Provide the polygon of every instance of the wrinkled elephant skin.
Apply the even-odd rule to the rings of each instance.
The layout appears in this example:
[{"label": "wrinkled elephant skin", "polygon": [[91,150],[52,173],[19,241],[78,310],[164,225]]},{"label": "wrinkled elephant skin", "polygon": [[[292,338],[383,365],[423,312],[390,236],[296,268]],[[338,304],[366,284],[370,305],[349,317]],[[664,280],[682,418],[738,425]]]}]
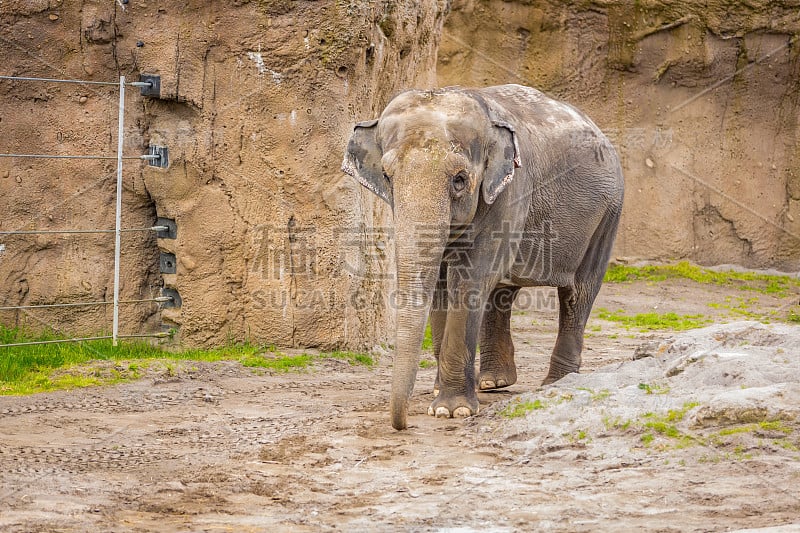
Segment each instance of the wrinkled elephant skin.
[{"label": "wrinkled elephant skin", "polygon": [[[553,286],[559,289],[559,329],[545,384],[579,370],[585,325],[604,276],[622,208],[624,184],[619,159],[612,145],[591,120],[570,105],[551,99],[534,89],[513,84],[478,89],[452,88],[430,91],[408,91],[394,98],[378,119],[357,124],[347,147],[342,169],[393,207],[397,266],[397,327],[391,403],[392,427],[406,429],[408,404],[416,374],[426,322],[430,315],[435,356],[438,362],[435,396],[428,413],[438,417],[463,417],[478,413],[477,391],[511,386],[517,379],[510,328],[511,307],[521,286]],[[475,375],[474,364],[478,342],[481,350],[479,375]]]}]

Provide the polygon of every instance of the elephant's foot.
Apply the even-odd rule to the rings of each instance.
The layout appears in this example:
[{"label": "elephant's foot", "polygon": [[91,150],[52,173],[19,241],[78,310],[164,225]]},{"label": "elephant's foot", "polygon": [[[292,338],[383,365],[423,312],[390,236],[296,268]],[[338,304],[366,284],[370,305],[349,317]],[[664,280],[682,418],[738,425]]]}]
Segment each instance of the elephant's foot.
[{"label": "elephant's foot", "polygon": [[578,368],[571,369],[564,367],[553,367],[552,364],[545,379],[543,380],[542,385],[548,385],[553,383],[559,380],[567,375],[571,373],[578,373]]},{"label": "elephant's foot", "polygon": [[516,383],[517,379],[516,370],[513,366],[511,368],[502,370],[485,371],[481,371],[478,378],[479,388],[481,391],[498,389],[510,386]]},{"label": "elephant's foot", "polygon": [[479,408],[477,398],[469,398],[463,395],[451,396],[445,399],[442,394],[438,394],[436,398],[428,409],[428,415],[440,418],[462,418],[472,416],[478,413]]}]

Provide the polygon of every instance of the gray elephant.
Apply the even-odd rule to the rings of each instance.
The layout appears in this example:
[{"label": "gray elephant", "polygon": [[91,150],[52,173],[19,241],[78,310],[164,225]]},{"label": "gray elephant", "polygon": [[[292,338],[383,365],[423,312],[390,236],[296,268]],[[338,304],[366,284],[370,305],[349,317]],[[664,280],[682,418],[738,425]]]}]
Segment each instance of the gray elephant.
[{"label": "gray elephant", "polygon": [[[438,372],[429,414],[439,417],[470,416],[478,412],[477,391],[511,386],[517,379],[510,325],[511,307],[521,286],[557,286],[559,302],[559,329],[545,384],[579,370],[585,325],[605,274],[623,203],[623,179],[617,152],[593,122],[570,105],[553,100],[535,89],[516,84],[474,89],[454,87],[430,91],[406,91],[393,99],[378,119],[356,124],[341,169],[393,207],[397,269],[397,328],[390,408],[393,428],[404,430],[429,311]],[[480,371],[475,379],[476,344],[480,343]]]}]

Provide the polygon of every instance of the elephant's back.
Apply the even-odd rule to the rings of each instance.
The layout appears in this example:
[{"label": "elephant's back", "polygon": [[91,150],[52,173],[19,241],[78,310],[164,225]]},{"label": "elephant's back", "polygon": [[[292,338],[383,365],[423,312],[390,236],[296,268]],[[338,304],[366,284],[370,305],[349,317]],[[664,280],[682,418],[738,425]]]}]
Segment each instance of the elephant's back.
[{"label": "elephant's back", "polygon": [[569,184],[561,183],[565,178],[571,180],[573,185],[577,185],[574,180],[586,179],[596,183],[584,183],[590,187],[598,187],[613,196],[621,198],[623,185],[618,154],[609,140],[588,116],[568,103],[556,100],[533,88],[516,84],[509,84],[480,89],[481,96],[492,100],[503,113],[502,119],[514,126],[522,152],[534,161],[523,162],[523,169],[536,174],[530,178],[541,183],[543,179],[557,189]]},{"label": "elephant's back", "polygon": [[519,85],[504,85],[483,89],[482,95],[498,104],[507,115],[502,118],[515,126],[523,158],[518,180],[511,190],[512,196],[530,198],[524,233],[525,237],[520,244],[518,265],[539,265],[535,259],[547,257],[547,268],[537,274],[528,270],[511,273],[515,283],[521,285],[568,285],[585,254],[595,230],[606,217],[621,210],[624,192],[624,184],[618,156],[610,142],[595,124],[583,113],[566,103],[555,100],[532,88]]},{"label": "elephant's back", "polygon": [[602,136],[602,132],[586,114],[568,103],[554,99],[534,88],[517,84],[509,84],[489,87],[479,90],[482,96],[490,98],[504,110],[506,114],[505,119],[519,129],[528,131],[535,135],[545,136],[552,141],[553,134],[562,131],[568,134],[584,132],[597,134]]}]

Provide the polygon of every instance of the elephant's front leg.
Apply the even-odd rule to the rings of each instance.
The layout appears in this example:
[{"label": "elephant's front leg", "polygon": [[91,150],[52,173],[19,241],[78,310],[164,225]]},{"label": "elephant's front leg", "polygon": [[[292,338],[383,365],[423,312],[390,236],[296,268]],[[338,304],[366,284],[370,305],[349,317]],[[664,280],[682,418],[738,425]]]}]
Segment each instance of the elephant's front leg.
[{"label": "elephant's front leg", "polygon": [[434,396],[438,396],[440,389],[440,378],[439,376],[442,345],[446,323],[447,315],[447,263],[444,261],[440,267],[440,273],[435,290],[430,314],[431,336],[434,354],[437,364],[437,374],[433,389]]},{"label": "elephant's front leg", "polygon": [[474,368],[476,347],[481,317],[481,305],[474,309],[451,305],[447,312],[447,319],[439,359],[438,381],[439,393],[429,408],[429,414],[439,417],[464,417],[478,414],[478,401],[475,389],[475,372]]}]

